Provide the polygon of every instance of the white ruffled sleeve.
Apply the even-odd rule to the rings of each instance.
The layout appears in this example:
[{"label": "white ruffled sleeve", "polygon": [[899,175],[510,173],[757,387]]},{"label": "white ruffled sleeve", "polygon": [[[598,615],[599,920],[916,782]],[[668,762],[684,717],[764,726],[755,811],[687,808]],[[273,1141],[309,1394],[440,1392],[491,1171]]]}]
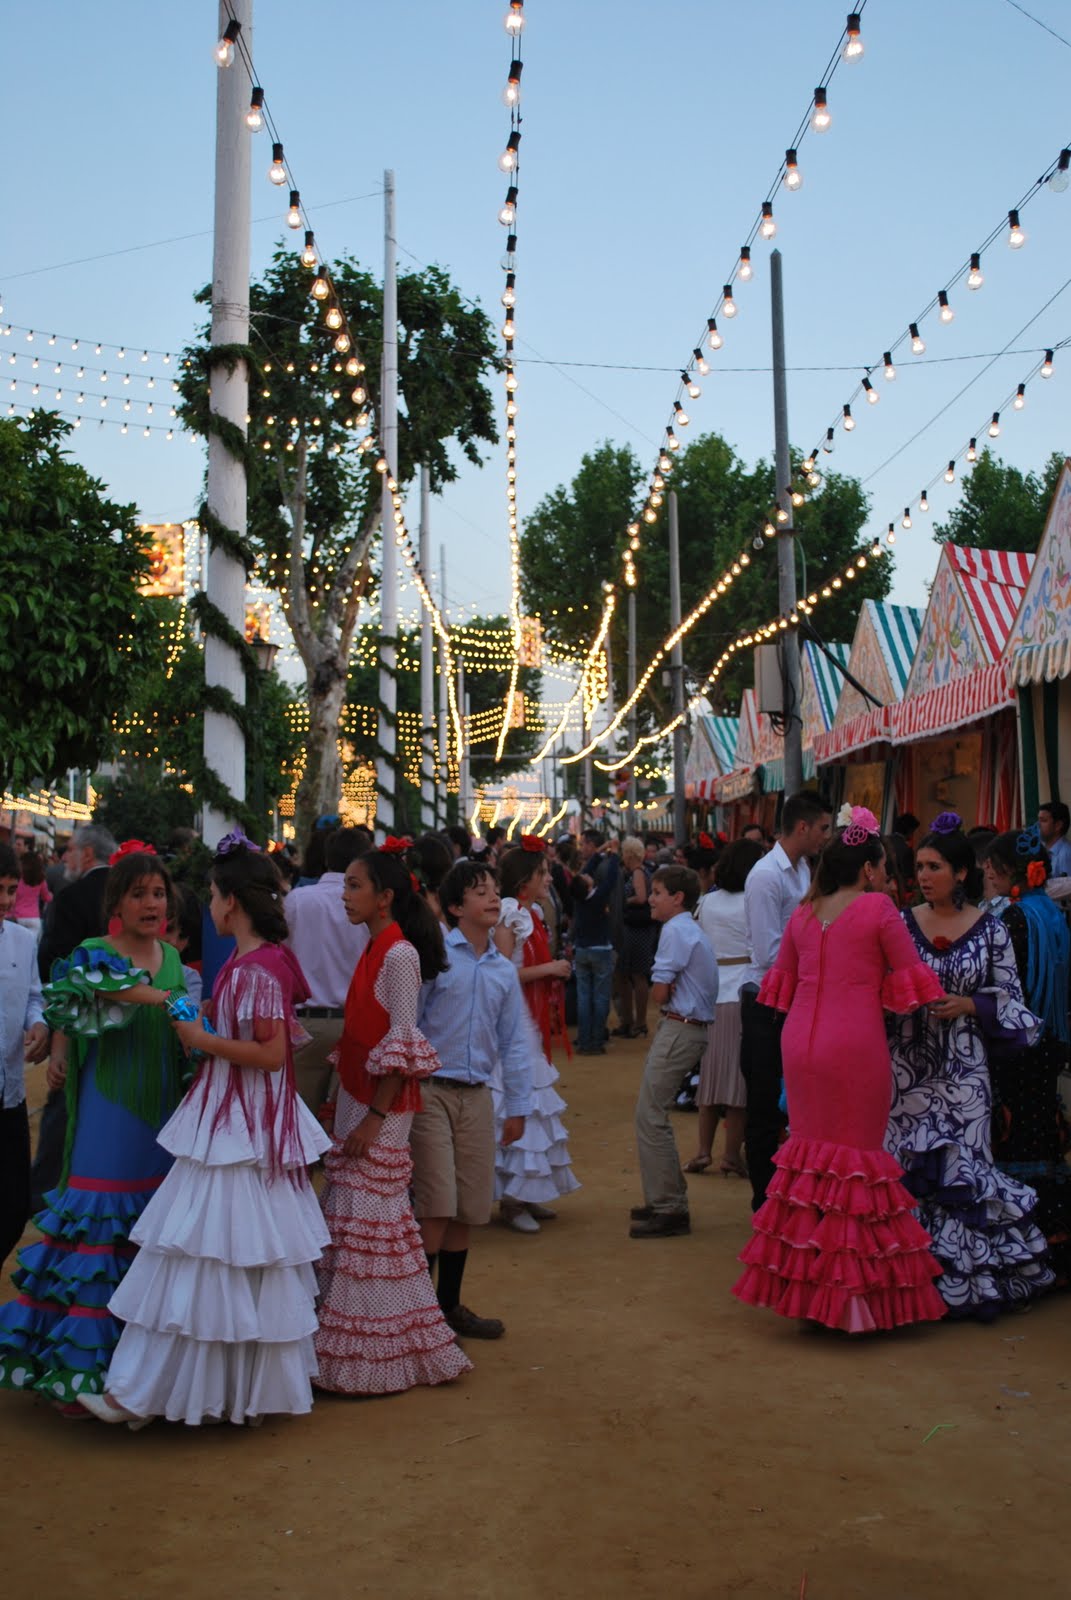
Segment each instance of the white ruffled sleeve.
[{"label": "white ruffled sleeve", "polygon": [[507,897],[502,900],[501,906],[500,925],[508,929],[515,941],[511,959],[515,967],[519,968],[524,965],[523,954],[525,944],[533,933],[533,919],[532,912],[529,908],[521,906],[515,898]]},{"label": "white ruffled sleeve", "polygon": [[416,949],[407,941],[399,941],[388,949],[375,985],[375,998],[389,1014],[391,1023],[388,1033],[369,1053],[366,1063],[367,1072],[373,1076],[400,1074],[412,1078],[424,1078],[439,1070],[441,1063],[436,1052],[416,1026],[417,1008],[421,987],[420,963]]}]

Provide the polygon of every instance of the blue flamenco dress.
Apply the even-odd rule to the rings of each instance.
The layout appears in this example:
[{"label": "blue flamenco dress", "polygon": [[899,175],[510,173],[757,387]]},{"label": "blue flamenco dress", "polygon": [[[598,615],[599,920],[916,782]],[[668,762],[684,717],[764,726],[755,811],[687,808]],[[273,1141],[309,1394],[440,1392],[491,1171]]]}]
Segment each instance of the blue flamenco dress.
[{"label": "blue flamenco dress", "polygon": [[188,1066],[163,1009],[115,1002],[114,992],[139,981],[184,991],[181,961],[173,947],[165,945],[162,965],[152,980],[99,938],[80,945],[69,961],[57,962],[45,991],[47,1019],[69,1036],[67,1092],[69,1122],[63,1176],[34,1220],[43,1240],[22,1249],[13,1279],[20,1293],[0,1308],[0,1387],[37,1390],[56,1402],[70,1404],[85,1392],[98,1393],[123,1327],[107,1306],[137,1252],[129,1233],[171,1167],[173,1157],[157,1143],[157,1133],[179,1103]]}]

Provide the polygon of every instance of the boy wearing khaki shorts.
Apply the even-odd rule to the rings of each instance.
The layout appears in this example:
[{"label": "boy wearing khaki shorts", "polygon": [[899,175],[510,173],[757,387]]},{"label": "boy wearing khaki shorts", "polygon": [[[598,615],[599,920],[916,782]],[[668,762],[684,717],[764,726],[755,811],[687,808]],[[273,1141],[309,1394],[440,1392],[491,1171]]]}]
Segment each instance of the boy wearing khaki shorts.
[{"label": "boy wearing khaki shorts", "polygon": [[460,1337],[499,1338],[505,1330],[501,1320],[478,1316],[460,1302],[460,1294],[472,1227],[488,1224],[492,1214],[495,1158],[494,1114],[489,1084],[500,1063],[506,1115],[501,1142],[506,1146],[522,1136],[531,1096],[532,1032],[515,967],[497,948],[491,935],[500,918],[500,896],[493,868],[475,860],[459,860],[443,880],[438,896],[450,929],[445,939],[448,969],[423,988],[417,1025],[441,1058],[442,1068],[422,1083],[424,1110],[414,1120],[410,1138],[413,1161],[413,1208],[422,1233],[430,1271],[437,1274],[437,1298],[447,1322]]}]

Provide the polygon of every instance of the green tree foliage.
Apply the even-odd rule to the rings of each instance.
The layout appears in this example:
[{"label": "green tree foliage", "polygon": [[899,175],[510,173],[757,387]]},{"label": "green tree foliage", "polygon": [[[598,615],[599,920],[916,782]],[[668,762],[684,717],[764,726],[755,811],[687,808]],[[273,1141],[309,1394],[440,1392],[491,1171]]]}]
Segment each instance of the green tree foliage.
[{"label": "green tree foliage", "polygon": [[[383,291],[374,278],[349,257],[332,264],[331,277],[368,370],[350,375],[344,365],[355,353],[337,352],[320,304],[309,296],[312,275],[289,250],[280,246],[262,280],[250,287],[253,358],[250,387],[248,532],[261,580],[278,592],[306,672],[309,724],[296,821],[301,836],[317,814],[337,808],[342,776],[336,743],[360,603],[375,586],[370,544],[380,519],[381,478],[374,470],[375,456],[359,449],[368,427],[360,421],[370,401],[379,413]],[[456,478],[458,455],[478,465],[482,445],[497,441],[492,398],[484,380],[496,363],[494,330],[484,313],[466,302],[443,270],[431,267],[398,278],[400,406],[397,481],[408,485],[420,464],[428,467],[433,493]],[[208,329],[199,344],[186,351],[180,379],[183,421],[203,434],[208,432]]]},{"label": "green tree foliage", "polygon": [[108,500],[104,485],[71,460],[61,447],[72,428],[56,415],[38,411],[27,419],[0,420],[0,670],[4,685],[0,727],[0,791],[39,780],[51,782],[73,767],[93,768],[107,748],[114,712],[127,700],[141,673],[151,665],[157,638],[137,589],[149,566],[138,535],[134,507]]},{"label": "green tree foliage", "polygon": [[1064,462],[1063,455],[1054,452],[1041,473],[1024,473],[1000,460],[987,447],[963,480],[962,494],[946,521],[934,526],[933,537],[939,543],[950,541],[962,546],[999,550],[1035,552],[1040,541],[1048,509]]},{"label": "green tree foliage", "polygon": [[193,797],[176,775],[163,775],[159,763],[138,758],[127,763],[115,778],[98,778],[96,785],[97,798],[93,818],[107,827],[118,840],[136,838],[163,850],[173,829],[194,825],[196,805]]},{"label": "green tree foliage", "polygon": [[[774,541],[751,547],[774,500],[773,468],[766,461],[748,469],[725,440],[713,433],[699,436],[679,454],[671,482],[678,496],[683,614],[687,614],[743,550],[750,560],[734,583],[687,635],[684,646],[687,681],[697,685],[732,639],[779,614]],[[581,652],[590,641],[601,604],[601,581],[620,574],[621,558],[642,475],[632,451],[606,443],[584,457],[572,484],[545,497],[527,522],[522,538],[524,603],[542,609],[547,634]],[[869,504],[857,480],[827,472],[821,485],[794,514],[810,590],[843,567],[861,543]],[[667,510],[663,508],[659,522],[646,529],[637,559],[637,660],[640,674],[670,631]],[[826,640],[851,640],[861,600],[885,596],[891,583],[892,564],[883,558],[818,606],[813,623]],[[611,632],[613,675],[618,702],[625,694],[627,679],[627,602],[622,591]],[[752,671],[750,655],[743,651],[740,662],[720,677],[712,696],[717,708],[735,707]],[[658,726],[669,718],[669,691],[656,671],[638,708],[641,727]],[[803,561],[796,569],[802,593]]]}]

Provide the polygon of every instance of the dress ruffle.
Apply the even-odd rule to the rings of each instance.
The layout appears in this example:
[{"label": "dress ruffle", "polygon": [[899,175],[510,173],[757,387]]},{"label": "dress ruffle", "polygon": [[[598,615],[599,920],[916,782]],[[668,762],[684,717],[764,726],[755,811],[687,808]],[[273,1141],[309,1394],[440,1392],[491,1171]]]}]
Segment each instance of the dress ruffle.
[{"label": "dress ruffle", "polygon": [[546,1205],[581,1187],[572,1170],[568,1146],[568,1132],[560,1116],[568,1107],[555,1088],[560,1076],[540,1052],[533,1061],[531,1110],[526,1118],[522,1137],[504,1149],[501,1144],[501,1128],[505,1119],[504,1095],[498,1081],[491,1084],[496,1122],[496,1154],[495,1199]]},{"label": "dress ruffle", "polygon": [[[205,1166],[228,1166],[252,1162],[262,1170],[271,1168],[273,1143],[267,1119],[271,1102],[275,1121],[277,1149],[288,1112],[288,1096],[281,1089],[281,1074],[269,1075],[280,1083],[269,1103],[267,1074],[246,1069],[243,1086],[249,1115],[233,1096],[222,1112],[223,1102],[228,1099],[229,1067],[224,1061],[213,1057],[158,1135],[158,1142],[173,1155],[186,1157]],[[319,1122],[298,1098],[290,1113],[295,1119],[295,1133],[283,1155],[283,1166],[301,1170],[319,1160],[332,1143]]]},{"label": "dress ruffle", "polygon": [[944,993],[942,986],[935,973],[924,965],[919,964],[908,967],[894,969],[887,974],[883,981],[881,991],[881,1002],[884,1009],[900,1014],[907,1014],[942,997]]},{"label": "dress ruffle", "polygon": [[207,1419],[226,1419],[237,1425],[270,1414],[306,1415],[312,1408],[311,1380],[317,1369],[311,1336],[288,1343],[241,1342],[233,1343],[203,1342],[180,1335],[128,1325],[123,1334],[123,1373],[118,1383],[109,1372],[108,1388],[123,1405],[140,1416],[165,1416],[167,1420],[197,1426]]},{"label": "dress ruffle", "polygon": [[442,1064],[438,1055],[417,1027],[398,1027],[390,1030],[379,1043],[370,1049],[365,1064],[365,1070],[371,1077],[398,1074],[411,1078],[426,1078],[440,1069]]},{"label": "dress ruffle", "polygon": [[796,991],[796,976],[774,965],[766,974],[761,985],[758,1000],[763,1005],[785,1012],[789,1010]]},{"label": "dress ruffle", "polygon": [[792,1318],[806,1318],[849,1333],[864,1333],[943,1317],[947,1310],[932,1281],[941,1271],[930,1253],[930,1238],[913,1214],[913,1201],[901,1182],[901,1167],[887,1154],[792,1136],[773,1158],[776,1170],[765,1202],[753,1218],[754,1234],[740,1257],[747,1268],[732,1290],[742,1300]]}]

